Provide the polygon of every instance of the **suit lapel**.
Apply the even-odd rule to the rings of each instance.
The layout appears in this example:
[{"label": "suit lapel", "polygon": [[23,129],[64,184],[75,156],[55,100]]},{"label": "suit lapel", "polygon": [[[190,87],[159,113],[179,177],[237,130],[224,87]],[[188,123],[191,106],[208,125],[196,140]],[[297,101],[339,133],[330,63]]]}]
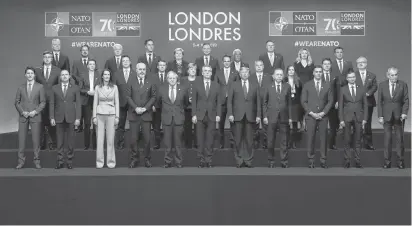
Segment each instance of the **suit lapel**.
[{"label": "suit lapel", "polygon": [[248,80],[249,88],[247,91],[249,91],[247,93],[246,100],[249,100],[249,98],[254,87],[253,88],[253,83],[249,81]]},{"label": "suit lapel", "polygon": [[395,85],[395,90],[393,91],[393,95],[392,99],[394,99],[398,93],[399,88],[400,86],[399,87],[399,82],[397,81]]}]

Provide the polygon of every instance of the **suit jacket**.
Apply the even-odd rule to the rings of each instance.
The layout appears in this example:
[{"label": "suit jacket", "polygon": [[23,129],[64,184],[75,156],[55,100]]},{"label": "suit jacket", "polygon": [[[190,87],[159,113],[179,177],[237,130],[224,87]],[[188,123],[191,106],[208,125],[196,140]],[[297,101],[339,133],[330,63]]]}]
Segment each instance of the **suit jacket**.
[{"label": "suit jacket", "polygon": [[160,105],[162,109],[161,118],[163,125],[171,125],[174,120],[174,125],[183,125],[185,120],[185,116],[184,111],[186,105],[187,107],[189,98],[186,86],[180,84],[176,84],[176,95],[175,100],[172,104],[169,94],[170,90],[169,89],[169,84],[166,83],[159,88],[159,92],[158,94],[160,102]]},{"label": "suit jacket", "polygon": [[[322,83],[328,83],[330,88],[332,92],[333,98],[333,104],[339,101],[340,90],[341,86],[340,85],[341,81],[339,75],[330,71],[329,73],[330,77],[330,81],[326,81],[325,79],[325,75],[326,74],[322,73]],[[345,76],[345,80],[346,82],[346,78]],[[334,108],[334,105],[333,106]]]},{"label": "suit jacket", "polygon": [[36,74],[35,81],[38,83],[42,84],[45,91],[47,104],[49,102],[50,96],[52,93],[52,87],[57,84],[59,83],[60,74],[61,70],[57,67],[52,65],[51,70],[49,74],[49,79],[46,79],[44,72],[43,66],[40,67],[35,69],[35,76]]},{"label": "suit jacket", "polygon": [[409,102],[408,87],[406,83],[400,80],[396,82],[394,94],[392,99],[389,88],[389,80],[385,80],[379,84],[378,91],[378,117],[383,117],[385,121],[390,121],[393,115],[395,120],[400,119],[401,114],[407,114],[409,109]]},{"label": "suit jacket", "polygon": [[[156,99],[156,88],[152,81],[146,77],[144,80],[144,84],[143,87],[140,87],[138,79],[135,75],[134,77],[129,78],[130,83],[129,84],[127,99],[127,102],[129,106],[128,121],[136,121],[140,116],[143,121],[152,121],[152,107],[155,103]],[[146,110],[142,115],[137,115],[135,108],[140,107],[146,108]]]},{"label": "suit jacket", "polygon": [[81,74],[88,73],[87,63],[90,58],[89,57],[87,61],[85,66],[84,63],[83,65],[82,58],[75,60],[73,63],[71,74],[73,78],[74,79],[76,84],[79,85],[80,83],[81,78]]},{"label": "suit jacket", "polygon": [[235,69],[231,68],[230,67],[230,72],[228,80],[228,82],[226,82],[226,80],[224,72],[224,68],[223,68],[216,72],[216,80],[218,84],[219,84],[221,89],[222,105],[226,105],[226,98],[228,95],[230,86],[237,80],[238,80],[238,73]]},{"label": "suit jacket", "polygon": [[123,66],[122,65],[121,59],[118,67],[117,65],[115,56],[113,56],[111,57],[110,58],[106,60],[104,68],[108,68],[111,72],[111,74],[115,74],[118,70],[122,70]]},{"label": "suit jacket", "polygon": [[[157,92],[158,94],[158,92],[162,86],[162,85],[167,84],[168,84],[167,77],[167,73],[165,70],[164,75],[164,81],[161,81],[160,77],[159,72],[150,74],[151,75],[145,76],[149,79],[150,79],[155,88]],[[160,108],[161,105],[159,95],[156,95],[156,100],[154,104],[155,108]]]},{"label": "suit jacket", "polygon": [[[233,60],[230,65],[230,67],[233,71],[237,71],[238,73],[240,72],[236,70],[235,64]],[[249,67],[249,64],[245,63],[242,61],[240,63],[240,67]]]},{"label": "suit jacket", "polygon": [[209,94],[210,95],[206,96],[206,91],[204,83],[204,79],[196,79],[195,81],[194,88],[192,92],[192,116],[196,116],[198,121],[202,121],[205,116],[206,111],[210,121],[216,121],[216,116],[221,116],[221,103],[222,99],[220,90],[221,88],[219,84],[215,81],[210,81],[210,89]]},{"label": "suit jacket", "polygon": [[[342,72],[340,72],[339,67],[337,61],[337,59],[333,59],[331,63],[331,73],[333,73],[334,77],[343,77],[346,81],[346,76],[350,68],[351,69],[353,70],[353,66],[351,61],[349,61],[343,60],[343,68]],[[342,84],[342,86],[345,85],[347,84]]]},{"label": "suit jacket", "polygon": [[[210,56],[208,64],[212,67],[212,79],[213,81],[216,73],[220,68],[218,60],[212,56]],[[204,56],[201,56],[195,60],[195,62],[197,66],[197,76],[202,76],[202,68],[205,64],[204,60]]]},{"label": "suit jacket", "polygon": [[262,71],[266,74],[272,75],[273,74],[275,69],[280,68],[284,70],[285,68],[284,63],[283,56],[280,54],[275,53],[275,57],[274,61],[273,66],[271,65],[269,57],[267,52],[265,53],[264,53],[259,56],[259,60],[263,61],[264,67],[264,71]]},{"label": "suit jacket", "polygon": [[352,121],[353,117],[356,117],[357,122],[362,122],[362,120],[367,121],[368,113],[368,107],[366,95],[364,90],[361,86],[354,84],[356,85],[355,98],[351,97],[350,88],[348,85],[343,87],[342,88],[339,99],[339,117],[340,121],[346,121],[344,122]]},{"label": "suit jacket", "polygon": [[130,67],[129,78],[128,76],[128,81],[125,80],[124,71],[122,70],[118,70],[115,74],[113,80],[114,84],[117,86],[119,94],[119,106],[121,107],[125,107],[127,104],[128,89],[130,86],[132,79],[137,77],[137,73],[133,70]]},{"label": "suit jacket", "polygon": [[146,66],[146,70],[147,74],[152,74],[157,72],[157,67],[158,63],[161,59],[162,58],[154,53],[153,54],[152,59],[152,63],[150,66],[147,60],[146,53],[145,54],[138,57],[138,62],[136,63],[144,63]]},{"label": "suit jacket", "polygon": [[241,121],[245,115],[249,122],[255,122],[257,117],[261,117],[261,97],[259,88],[257,83],[251,82],[249,79],[249,87],[246,98],[245,97],[242,86],[242,80],[238,80],[231,86],[229,91],[227,107],[228,107],[228,114],[229,116],[233,115],[235,121]]},{"label": "suit jacket", "polygon": [[62,70],[68,70],[70,73],[70,65],[69,58],[65,55],[60,52],[59,56],[59,60],[57,63],[55,60],[55,56],[53,56],[52,65],[53,65],[61,69]]},{"label": "suit jacket", "polygon": [[273,82],[265,88],[263,96],[263,118],[268,118],[269,123],[277,123],[279,117],[281,123],[282,122],[286,123],[292,118],[291,99],[291,88],[289,84],[285,83],[281,83],[281,92],[279,95],[276,90],[277,88],[275,82]]},{"label": "suit jacket", "polygon": [[66,96],[64,96],[62,88],[62,84],[57,84],[52,87],[52,96],[51,94],[49,109],[50,119],[55,119],[55,123],[62,123],[65,119],[67,123],[73,123],[76,119],[80,120],[81,116],[81,104],[80,89],[77,85],[69,84],[66,92]]},{"label": "suit jacket", "polygon": [[[250,80],[255,83],[259,85],[260,90],[261,89],[265,88],[265,86],[270,85],[272,84],[273,80],[272,76],[268,74],[263,73],[261,84],[258,84],[258,79],[256,72],[252,72],[254,73],[250,74],[249,80]],[[263,95],[262,93],[261,95]]]},{"label": "suit jacket", "polygon": [[[31,122],[42,122],[41,114],[40,114],[43,110],[46,104],[46,98],[45,91],[42,85],[36,82],[33,82],[31,94],[29,98],[27,91],[27,82],[18,88],[16,95],[15,102],[15,106],[19,114],[19,122],[27,122],[28,120]],[[29,112],[33,111],[34,110],[38,113],[32,118],[25,118],[22,113],[26,111]]]},{"label": "suit jacket", "polygon": [[375,107],[376,105],[376,100],[374,95],[378,88],[376,77],[376,75],[368,71],[366,71],[366,73],[365,84],[363,84],[359,71],[357,71],[355,72],[356,76],[356,84],[360,87],[362,87],[369,96],[367,96],[367,102],[368,106]]},{"label": "suit jacket", "polygon": [[175,59],[171,61],[170,60],[167,64],[166,72],[173,71],[178,74],[179,78],[188,76],[188,62],[183,60],[182,61],[181,69],[181,73],[178,73],[178,66]]},{"label": "suit jacket", "polygon": [[301,103],[307,115],[311,112],[316,113],[324,112],[326,116],[333,105],[334,104],[332,91],[330,87],[329,83],[321,82],[321,89],[319,93],[318,95],[318,93],[315,86],[315,81],[313,80],[309,80],[304,86],[302,90],[301,99]]},{"label": "suit jacket", "polygon": [[[87,74],[81,74],[81,78],[79,86],[80,88],[82,103],[82,105],[91,105],[93,104],[94,96],[90,96],[86,93],[90,90],[90,86],[89,73],[85,73]],[[93,91],[100,82],[100,76],[98,71],[94,71],[94,79],[93,85],[94,83]]]}]

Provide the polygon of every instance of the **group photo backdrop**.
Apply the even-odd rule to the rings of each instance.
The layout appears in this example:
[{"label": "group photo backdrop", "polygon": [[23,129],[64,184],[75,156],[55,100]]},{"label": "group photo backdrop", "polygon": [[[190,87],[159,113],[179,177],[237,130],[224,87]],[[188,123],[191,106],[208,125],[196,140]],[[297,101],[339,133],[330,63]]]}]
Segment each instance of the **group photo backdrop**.
[{"label": "group photo backdrop", "polygon": [[[386,79],[386,70],[392,66],[399,68],[399,77],[411,87],[411,2],[407,0],[354,0],[340,1],[318,0],[295,0],[281,1],[259,0],[252,1],[240,0],[176,0],[172,1],[160,0],[117,0],[100,0],[44,1],[15,0],[0,2],[3,51],[1,55],[2,80],[0,84],[0,134],[18,131],[18,115],[14,105],[15,94],[18,86],[25,82],[24,68],[29,65],[37,67],[41,66],[43,52],[51,49],[52,38],[61,39],[61,52],[67,55],[71,62],[80,58],[80,45],[87,42],[91,47],[89,52],[92,57],[96,59],[99,71],[103,69],[105,61],[113,55],[112,45],[117,42],[123,45],[123,53],[130,56],[133,68],[135,68],[137,57],[145,53],[144,40],[151,38],[155,43],[155,53],[167,61],[174,60],[173,51],[176,47],[184,48],[184,60],[191,62],[202,55],[201,44],[207,42],[212,44],[212,56],[218,59],[222,68],[222,56],[226,54],[231,55],[234,49],[239,48],[243,53],[242,60],[250,65],[253,73],[255,60],[266,51],[265,44],[267,40],[275,40],[276,52],[284,56],[285,66],[293,63],[297,56],[298,50],[304,47],[309,49],[315,64],[320,64],[322,58],[327,57],[334,59],[333,50],[336,46],[344,47],[344,59],[351,62],[356,70],[356,59],[360,56],[365,56],[368,60],[368,70],[376,74],[378,83]],[[372,125],[374,129],[382,129],[377,119],[377,111],[375,107]],[[411,131],[410,118],[405,125],[405,131]]]}]

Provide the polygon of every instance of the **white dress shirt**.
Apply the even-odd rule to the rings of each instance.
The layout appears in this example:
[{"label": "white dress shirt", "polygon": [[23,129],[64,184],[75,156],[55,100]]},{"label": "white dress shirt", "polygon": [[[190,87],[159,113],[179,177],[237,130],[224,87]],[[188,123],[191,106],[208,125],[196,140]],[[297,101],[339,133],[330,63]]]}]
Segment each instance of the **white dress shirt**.
[{"label": "white dress shirt", "polygon": [[[356,85],[354,84],[350,84],[349,87],[349,89],[351,96],[356,96]],[[352,89],[354,89],[354,93],[352,95]]]},{"label": "white dress shirt", "polygon": [[173,86],[169,85],[169,97],[171,101],[172,99],[172,91],[174,95],[174,99],[176,99],[176,93],[177,95],[176,91],[177,93],[176,88],[176,84]]},{"label": "white dress shirt", "polygon": [[93,91],[94,89],[94,71],[89,71],[89,77],[90,91]]},{"label": "white dress shirt", "polygon": [[256,72],[257,82],[258,80],[259,86],[260,86],[263,79],[263,72]]},{"label": "white dress shirt", "polygon": [[241,62],[234,62],[235,68],[238,72],[239,70],[240,72]]},{"label": "white dress shirt", "polygon": [[[393,97],[393,94],[395,90],[392,90],[392,86],[393,82],[389,81],[389,88],[391,97]],[[396,90],[396,83],[393,84],[395,84],[394,87]]]},{"label": "white dress shirt", "polygon": [[323,71],[323,73],[325,77],[325,81],[330,82],[331,81],[330,72],[331,71]]},{"label": "white dress shirt", "polygon": [[366,70],[359,70],[360,76],[363,84],[365,84],[366,78],[367,73]]},{"label": "white dress shirt", "polygon": [[[204,86],[206,91],[207,83],[209,84],[209,88],[211,88],[211,81],[209,78],[208,80],[204,79]],[[210,91],[210,90],[209,89],[209,91]]]},{"label": "white dress shirt", "polygon": [[[51,69],[51,65],[48,66],[44,65],[43,71],[44,70],[43,74],[44,74],[46,79],[48,79],[50,76]],[[48,68],[48,74],[46,74],[47,70]]]},{"label": "white dress shirt", "polygon": [[[281,93],[282,87],[282,83],[280,82],[281,83],[275,82],[275,86],[276,92],[277,92]],[[278,87],[279,85],[279,89],[278,91]]]},{"label": "white dress shirt", "polygon": [[[204,56],[204,65],[210,65],[210,55],[206,56]],[[207,62],[206,60],[207,58]]]},{"label": "white dress shirt", "polygon": [[224,71],[224,73],[226,84],[228,83],[228,80],[230,76],[230,67],[226,68],[225,66]]},{"label": "white dress shirt", "polygon": [[128,80],[130,73],[130,68],[123,68],[123,71],[126,83],[128,82]]},{"label": "white dress shirt", "polygon": [[[57,52],[53,51],[53,57],[56,62],[58,62],[60,58],[60,51]],[[56,57],[56,53],[57,55],[57,60]]]},{"label": "white dress shirt", "polygon": [[122,64],[121,60],[121,56],[115,56],[115,59],[116,65],[120,66]]},{"label": "white dress shirt", "polygon": [[[246,90],[248,94],[249,90],[249,81],[247,80],[241,80],[241,86],[243,91],[243,85],[245,84],[246,86]],[[245,81],[246,83],[244,83]]]},{"label": "white dress shirt", "polygon": [[63,95],[65,91],[64,88],[66,88],[66,93],[69,87],[69,83],[68,82],[66,83],[60,83],[62,84],[61,88],[62,88]]},{"label": "white dress shirt", "polygon": [[154,56],[153,52],[150,53],[146,52],[146,56],[148,64],[149,62],[153,62],[153,54]]},{"label": "white dress shirt", "polygon": [[274,62],[274,58],[275,58],[274,52],[270,53],[271,52],[268,52],[268,56],[271,64],[273,67]]}]

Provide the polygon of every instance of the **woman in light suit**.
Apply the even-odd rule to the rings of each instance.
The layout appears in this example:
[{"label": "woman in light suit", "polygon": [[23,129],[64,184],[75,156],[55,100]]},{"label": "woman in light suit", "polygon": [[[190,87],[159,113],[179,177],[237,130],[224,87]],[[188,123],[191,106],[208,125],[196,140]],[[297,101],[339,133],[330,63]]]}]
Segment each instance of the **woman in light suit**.
[{"label": "woman in light suit", "polygon": [[93,122],[97,127],[97,138],[96,161],[96,168],[103,168],[104,164],[104,144],[105,130],[106,132],[107,154],[107,164],[108,168],[114,168],[116,165],[116,159],[115,154],[114,143],[115,129],[119,121],[119,95],[117,86],[113,84],[112,80],[111,72],[108,68],[102,71],[101,80],[100,84],[96,86],[95,91],[93,106]]}]

